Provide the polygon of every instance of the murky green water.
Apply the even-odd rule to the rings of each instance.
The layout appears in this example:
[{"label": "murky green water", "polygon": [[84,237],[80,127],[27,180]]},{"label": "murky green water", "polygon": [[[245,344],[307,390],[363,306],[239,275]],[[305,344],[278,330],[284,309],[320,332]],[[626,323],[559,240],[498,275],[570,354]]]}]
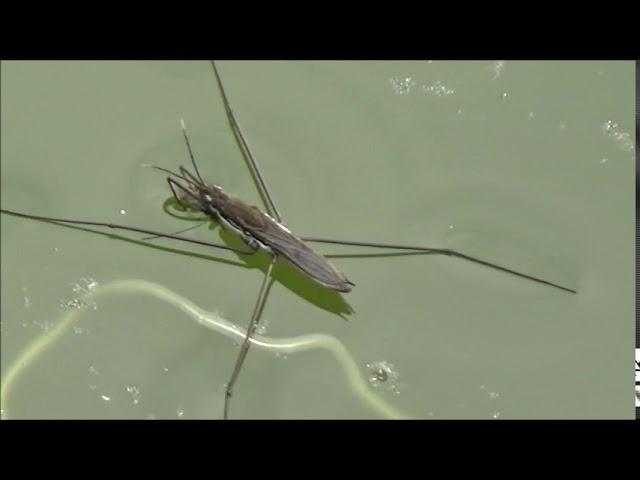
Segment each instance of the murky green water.
[{"label": "murky green water", "polygon": [[[357,389],[334,350],[315,349],[276,355],[273,350],[251,350],[237,386],[231,412],[234,418],[382,418],[384,412],[364,400],[376,398],[406,416],[421,418],[627,418],[633,417],[634,268],[633,221],[634,153],[626,135],[634,129],[634,64],[630,62],[225,62],[219,64],[233,105],[289,228],[302,235],[452,247],[580,290],[574,296],[453,258],[430,256],[336,258],[332,261],[358,286],[342,298],[315,287],[281,265],[263,319],[270,342],[317,332],[332,336],[346,348],[365,382],[372,364],[374,380],[366,392]],[[81,290],[136,278],[159,285],[197,306],[244,327],[247,323],[260,283],[264,257],[246,262],[235,254],[157,239],[156,244],[200,254],[192,256],[63,227],[1,215],[1,278],[3,414],[11,418],[220,418],[224,390],[238,351],[238,340],[198,325],[188,313],[142,290],[109,291],[91,298]],[[2,207],[36,214],[123,223],[171,232],[191,225],[166,215],[161,204],[170,196],[163,174],[140,166],[150,163],[172,169],[188,160],[178,121],[184,117],[203,176],[252,203],[260,200],[227,125],[210,66],[204,62],[2,62]],[[41,348],[7,384],[7,376],[34,340],[55,333],[61,319],[77,311],[67,329]],[[201,228],[189,233],[200,239],[221,240],[220,231]],[[321,253],[373,253],[353,248],[318,246]],[[335,313],[354,309],[347,321]]]}]

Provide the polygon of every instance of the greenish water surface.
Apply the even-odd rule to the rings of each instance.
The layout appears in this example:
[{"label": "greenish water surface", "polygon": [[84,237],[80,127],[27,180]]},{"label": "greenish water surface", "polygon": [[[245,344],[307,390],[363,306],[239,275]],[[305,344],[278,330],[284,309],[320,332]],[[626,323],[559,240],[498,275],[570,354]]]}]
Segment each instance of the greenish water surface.
[{"label": "greenish water surface", "polygon": [[[341,297],[311,283],[281,264],[263,316],[264,336],[279,341],[316,332],[333,337],[348,351],[372,395],[412,418],[633,418],[634,258],[634,62],[224,62],[218,63],[233,106],[288,227],[298,235],[415,244],[456,249],[579,290],[575,296],[458,259],[439,256],[339,257],[331,260],[357,287]],[[85,292],[117,281],[141,280],[162,286],[177,296],[244,328],[259,288],[266,258],[248,259],[202,246],[155,240],[163,249],[2,214],[1,221],[1,353],[3,382],[33,342],[52,333],[65,317],[78,310],[76,320],[3,388],[3,416],[10,418],[221,418],[224,387],[237,356],[239,340],[203,327],[174,305],[140,291],[89,296]],[[163,174],[140,165],[151,164],[173,169],[189,161],[178,121],[185,120],[202,176],[255,205],[261,202],[228,125],[208,62],[1,62],[1,207],[41,215],[120,223],[171,232],[193,225],[167,215],[161,207],[170,194]],[[340,359],[321,349],[276,354],[274,350],[251,349],[237,385],[230,415],[235,418],[383,418],[354,391]],[[203,226],[187,234],[205,240],[234,242],[231,236]],[[378,253],[357,248],[320,245],[316,250],[328,254]]]}]

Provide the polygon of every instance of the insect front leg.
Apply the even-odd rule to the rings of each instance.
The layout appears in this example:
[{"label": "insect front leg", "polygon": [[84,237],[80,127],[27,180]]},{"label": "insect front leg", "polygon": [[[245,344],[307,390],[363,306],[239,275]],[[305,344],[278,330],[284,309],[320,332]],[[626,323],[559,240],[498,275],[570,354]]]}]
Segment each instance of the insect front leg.
[{"label": "insect front leg", "polygon": [[254,253],[261,249],[265,250],[269,254],[273,257],[274,253],[273,249],[258,240],[252,236],[246,234],[242,234],[241,237],[247,245]]}]

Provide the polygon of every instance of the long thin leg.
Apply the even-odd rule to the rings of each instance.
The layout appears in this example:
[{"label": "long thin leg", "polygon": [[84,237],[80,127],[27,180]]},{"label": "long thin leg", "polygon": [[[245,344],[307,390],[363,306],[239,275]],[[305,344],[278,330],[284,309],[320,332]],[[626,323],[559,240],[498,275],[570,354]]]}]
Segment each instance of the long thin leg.
[{"label": "long thin leg", "polygon": [[393,249],[438,254],[442,254],[456,257],[486,266],[523,278],[560,289],[575,294],[577,291],[548,281],[489,262],[449,249],[435,248],[423,246],[414,246],[354,241],[338,240],[310,237],[301,237],[302,240],[308,242],[355,246],[375,248]]},{"label": "long thin leg", "polygon": [[227,95],[220,76],[216,66],[215,61],[212,60],[211,62],[219,89],[224,105],[228,120],[238,144],[249,167],[258,184],[260,194],[263,198],[266,207],[270,214],[274,216],[277,221],[281,223],[281,216],[271,196],[268,188],[255,159],[231,108]]},{"label": "long thin leg", "polygon": [[[211,63],[218,86],[224,105],[227,118],[235,138],[252,175],[256,181],[257,186],[266,208],[269,212],[279,223],[283,220],[275,204],[249,145],[232,110],[222,81],[214,61],[212,59]],[[271,261],[266,272],[248,329],[240,351],[230,380],[227,385],[225,397],[224,418],[228,419],[228,409],[234,386],[249,349],[251,337],[254,333],[265,305],[271,284],[269,280],[276,257],[274,256]]]},{"label": "long thin leg", "polygon": [[[172,235],[173,235],[186,232],[202,226],[205,222],[201,222],[201,223],[189,227],[184,229],[173,232],[172,231]],[[162,238],[156,235],[152,235],[154,236],[150,236],[142,237],[141,240],[144,241],[152,240],[158,238]]]},{"label": "long thin leg", "polygon": [[233,388],[241,369],[249,349],[250,344],[250,340],[256,329],[269,292],[270,281],[272,269],[276,260],[275,255],[270,262],[264,277],[261,287],[247,331],[246,335],[237,358],[232,375],[226,387],[224,409],[224,419],[228,419],[228,412],[230,400],[232,396]]},{"label": "long thin leg", "polygon": [[141,228],[103,222],[84,221],[40,216],[32,215],[0,208],[0,212],[7,214],[30,219],[55,223],[66,224],[76,224],[110,228],[148,234],[160,237],[173,239],[190,243],[203,245],[231,251],[244,254],[254,254],[256,251],[250,251],[240,250],[221,244],[183,237],[176,235],[172,235]]}]

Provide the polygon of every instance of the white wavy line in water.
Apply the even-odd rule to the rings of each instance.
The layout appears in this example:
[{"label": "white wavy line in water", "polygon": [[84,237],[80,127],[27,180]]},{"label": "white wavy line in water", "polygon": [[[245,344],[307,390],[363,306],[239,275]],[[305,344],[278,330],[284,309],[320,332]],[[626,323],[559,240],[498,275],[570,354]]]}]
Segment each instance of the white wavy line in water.
[{"label": "white wavy line in water", "polygon": [[[384,418],[397,419],[408,418],[373,392],[363,377],[357,364],[345,346],[335,337],[325,334],[314,333],[290,338],[271,338],[256,334],[251,340],[252,344],[259,348],[274,352],[295,353],[316,348],[325,349],[334,356],[344,371],[348,386],[357,397]],[[214,312],[208,312],[200,308],[192,302],[161,285],[142,280],[122,280],[99,286],[87,296],[95,298],[109,294],[147,294],[171,304],[188,315],[200,325],[230,337],[244,338],[246,332]],[[50,348],[71,325],[80,317],[84,309],[68,311],[57,323],[55,327],[36,339],[21,352],[15,362],[8,368],[0,386],[0,415],[4,418],[8,417],[7,400],[14,384],[19,377],[36,359]]]}]

